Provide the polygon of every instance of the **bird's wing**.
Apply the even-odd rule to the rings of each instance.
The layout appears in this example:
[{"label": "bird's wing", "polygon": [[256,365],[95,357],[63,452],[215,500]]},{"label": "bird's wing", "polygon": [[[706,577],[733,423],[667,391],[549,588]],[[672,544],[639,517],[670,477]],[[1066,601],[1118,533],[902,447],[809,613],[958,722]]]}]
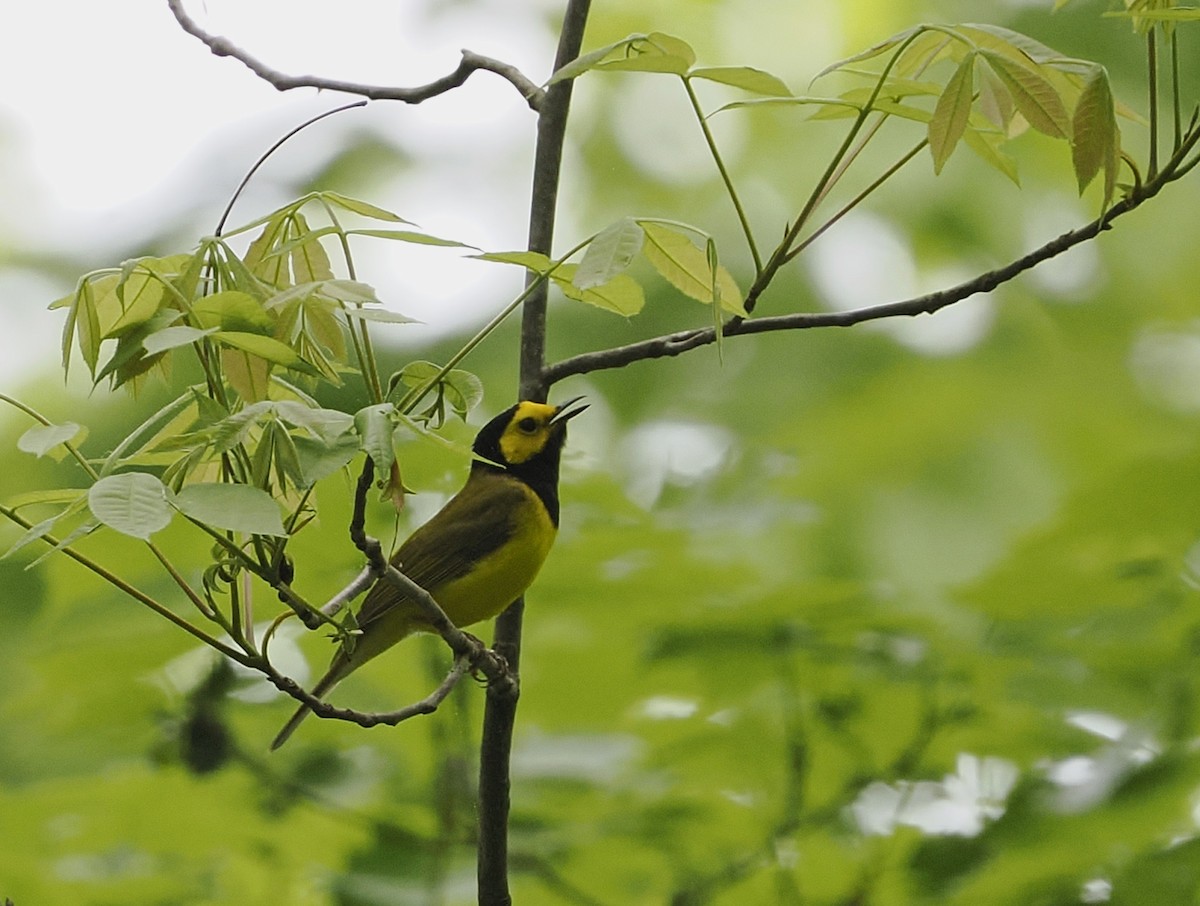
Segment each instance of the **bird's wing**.
[{"label": "bird's wing", "polygon": [[[436,597],[436,588],[448,581],[466,574],[476,562],[499,548],[513,536],[518,526],[516,514],[529,504],[530,493],[518,479],[484,473],[472,476],[467,485],[427,522],[416,530],[402,545],[393,559],[404,574]],[[369,592],[358,614],[358,623],[361,629],[388,609],[407,599],[400,591],[385,581],[379,581]]]}]

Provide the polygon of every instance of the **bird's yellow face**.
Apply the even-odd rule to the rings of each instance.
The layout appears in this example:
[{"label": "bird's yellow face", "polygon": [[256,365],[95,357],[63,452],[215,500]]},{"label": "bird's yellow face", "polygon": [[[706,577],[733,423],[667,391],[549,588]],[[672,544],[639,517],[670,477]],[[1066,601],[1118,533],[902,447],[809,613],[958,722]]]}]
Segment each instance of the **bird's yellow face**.
[{"label": "bird's yellow face", "polygon": [[566,426],[564,420],[554,421],[554,417],[559,411],[558,407],[527,401],[517,405],[499,440],[499,450],[506,464],[520,465],[535,457],[545,449],[551,438],[561,434]]}]

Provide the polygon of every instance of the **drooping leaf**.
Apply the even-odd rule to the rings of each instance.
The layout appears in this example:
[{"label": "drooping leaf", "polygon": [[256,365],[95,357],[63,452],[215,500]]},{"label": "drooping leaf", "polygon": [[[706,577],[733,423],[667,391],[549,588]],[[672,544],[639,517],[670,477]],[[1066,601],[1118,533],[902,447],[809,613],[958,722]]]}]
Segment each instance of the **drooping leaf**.
[{"label": "drooping leaf", "polygon": [[354,421],[359,436],[361,449],[369,455],[374,463],[377,476],[385,476],[389,471],[395,456],[393,439],[395,406],[389,402],[363,408],[355,414]]},{"label": "drooping leaf", "polygon": [[1113,191],[1120,141],[1113,98],[1106,70],[1098,66],[1085,82],[1076,105],[1073,118],[1072,159],[1080,193],[1082,193],[1102,168],[1105,173],[1105,181],[1103,205],[1107,207]]},{"label": "drooping leaf", "polygon": [[156,331],[146,336],[142,343],[143,347],[147,353],[156,353],[191,344],[215,332],[219,328],[213,327],[202,329],[186,326],[171,326]]},{"label": "drooping leaf", "polygon": [[476,247],[460,241],[436,236],[421,232],[401,230],[375,229],[355,229],[346,231],[347,235],[358,235],[404,242],[413,244],[453,248],[476,249]]},{"label": "drooping leaf", "polygon": [[309,230],[307,220],[298,211],[293,218],[293,224],[298,244],[290,250],[289,255],[294,282],[301,283],[333,279],[334,277],[329,258],[318,237]]},{"label": "drooping leaf", "polygon": [[605,283],[581,291],[572,279],[577,270],[575,265],[563,265],[551,278],[567,298],[589,304],[628,317],[635,315],[644,307],[645,299],[641,285],[628,273],[618,273]]},{"label": "drooping leaf", "polygon": [[770,96],[785,97],[793,95],[790,88],[779,78],[763,70],[748,66],[721,66],[696,68],[689,71],[688,77],[702,79],[728,85],[758,94]]},{"label": "drooping leaf", "polygon": [[[632,218],[624,218],[605,228],[589,244],[578,267],[569,278],[577,289],[584,291],[604,284],[625,271],[641,249],[644,239],[644,229]],[[563,274],[561,267],[558,274]]]},{"label": "drooping leaf", "polygon": [[339,193],[327,190],[320,193],[321,198],[344,209],[368,218],[387,222],[402,223],[411,223],[392,212],[365,201],[343,195]]},{"label": "drooping leaf", "polygon": [[1062,99],[1052,84],[1034,68],[1023,66],[1008,57],[989,50],[984,50],[979,52],[1008,90],[1017,109],[1036,130],[1055,138],[1070,138],[1071,123]]},{"label": "drooping leaf", "polygon": [[249,353],[270,363],[316,376],[316,372],[309,363],[305,362],[296,351],[287,345],[271,337],[258,334],[235,331],[221,330],[211,334],[212,339],[224,345]]},{"label": "drooping leaf", "polygon": [[191,518],[215,528],[252,534],[286,536],[279,506],[271,496],[259,488],[241,484],[221,483],[197,483],[184,486],[174,497],[173,504],[176,509]]},{"label": "drooping leaf", "polygon": [[273,325],[272,319],[258,299],[248,293],[235,290],[227,290],[208,295],[194,304],[192,312],[202,328],[217,328],[221,330],[267,335],[271,332]]},{"label": "drooping leaf", "polygon": [[85,430],[79,425],[72,422],[68,422],[58,425],[36,425],[30,428],[21,435],[17,442],[17,448],[23,452],[32,454],[40,458],[65,443],[75,440]]},{"label": "drooping leaf", "polygon": [[[652,221],[639,221],[645,233],[644,255],[654,268],[670,283],[686,295],[706,304],[713,304],[713,283],[710,277],[708,257],[705,252],[696,246],[688,236],[671,227]],[[716,274],[721,306],[733,312],[744,314],[741,292],[732,276],[724,267],[720,266]]]},{"label": "drooping leaf", "polygon": [[974,99],[974,78],[975,54],[968,54],[957,67],[939,98],[928,126],[928,135],[935,173],[939,173],[957,145],[966,129]]},{"label": "drooping leaf", "polygon": [[145,540],[168,524],[172,518],[171,493],[156,476],[142,472],[128,472],[101,478],[88,491],[88,507],[97,520],[120,533]]},{"label": "drooping leaf", "polygon": [[553,262],[543,253],[531,251],[513,251],[509,252],[487,252],[476,255],[470,257],[485,261],[518,265],[540,275],[548,273],[553,267]]}]

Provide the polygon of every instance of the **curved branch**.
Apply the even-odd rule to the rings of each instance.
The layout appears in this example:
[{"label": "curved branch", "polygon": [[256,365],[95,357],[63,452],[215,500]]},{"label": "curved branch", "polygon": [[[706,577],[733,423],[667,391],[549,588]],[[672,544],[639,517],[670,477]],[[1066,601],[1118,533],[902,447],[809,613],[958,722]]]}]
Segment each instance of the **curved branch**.
[{"label": "curved branch", "polygon": [[[908,299],[838,312],[797,313],[749,320],[734,317],[723,328],[723,337],[823,327],[847,327],[872,320],[932,313],[979,293],[990,291],[1027,270],[1097,236],[1109,228],[1112,222],[1156,195],[1168,183],[1184,175],[1190,167],[1181,164],[1162,171],[1158,177],[1133,192],[1090,223],[1062,234],[1038,248],[1008,264],[946,289]],[[681,331],[617,347],[580,354],[549,365],[543,374],[547,388],[569,376],[622,367],[643,360],[674,356],[716,342],[716,329],[709,327]]]},{"label": "curved branch", "polygon": [[545,95],[544,91],[512,65],[463,49],[458,67],[451,73],[425,85],[407,88],[372,85],[307,75],[293,76],[273,69],[240,48],[227,38],[206,32],[184,9],[183,0],[166,0],[171,12],[183,30],[195,37],[207,46],[215,56],[237,59],[259,77],[280,91],[306,87],[357,95],[373,100],[394,100],[416,105],[461,86],[474,71],[483,70],[499,75],[515,87],[533,110],[540,110]]}]

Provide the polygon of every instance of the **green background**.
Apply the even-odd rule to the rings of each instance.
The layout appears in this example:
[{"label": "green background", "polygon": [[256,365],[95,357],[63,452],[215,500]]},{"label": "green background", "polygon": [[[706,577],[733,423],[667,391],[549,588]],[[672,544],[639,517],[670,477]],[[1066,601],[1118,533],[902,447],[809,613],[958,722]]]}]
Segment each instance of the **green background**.
[{"label": "green background", "polygon": [[[890,329],[815,330],[741,338],[679,357],[568,380],[553,397],[587,394],[594,407],[574,423],[562,483],[563,531],[529,599],[514,769],[512,854],[516,903],[1070,904],[1102,891],[1118,904],[1200,903],[1197,667],[1200,656],[1200,330],[1195,175],[1118,224],[1051,279],[1028,275],[964,306],[981,315],[979,337],[930,355]],[[19,906],[43,904],[453,904],[473,901],[473,781],[482,691],[467,682],[437,714],[390,730],[311,720],[288,747],[270,756],[265,747],[291,705],[252,679],[223,672],[189,638],[60,556],[28,569],[30,551],[0,564],[0,892]],[[818,68],[926,17],[1006,23],[1066,52],[1106,62],[1125,101],[1142,110],[1140,46],[1124,21],[1099,19],[1100,3],[1049,12],[981,4],[842,4],[841,31],[814,53],[806,4],[597,2],[587,47],[655,28],[683,36],[712,64],[751,63],[784,75],[798,92]],[[961,278],[999,264],[1096,213],[1097,195],[1076,200],[1066,148],[1029,135],[1017,141],[1022,191],[960,151],[937,180],[923,157],[868,205],[910,254],[924,290],[952,265]],[[562,248],[624,214],[672,217],[706,226],[730,251],[721,258],[746,282],[732,217],[716,180],[672,172],[675,148],[644,133],[641,157],[622,144],[639,135],[639,84],[660,77],[594,74],[580,82],[565,185]],[[762,235],[775,236],[844,128],[777,111],[739,115],[735,169]],[[865,835],[849,808],[874,781],[902,790],[954,774],[963,753],[1010,763],[1018,779],[978,833],[939,834],[908,825]],[[650,279],[647,311],[629,321],[559,300],[551,308],[550,359],[707,322],[708,312]],[[51,348],[45,370],[7,387],[56,419],[88,422],[87,453],[101,456],[170,392],[84,397],[56,389]],[[320,486],[321,519],[296,540],[297,584],[311,600],[334,593],[359,565],[345,532],[351,482],[339,475]],[[447,667],[441,644],[419,638],[346,681],[336,700],[365,710],[393,708],[425,693]],[[371,529],[389,542],[456,488],[467,466],[430,444],[403,445],[406,482],[420,491],[399,526],[379,504]],[[420,166],[364,142],[311,178],[311,185],[373,197],[363,162],[372,159],[379,179]],[[170,584],[136,542],[100,532],[81,547],[147,591],[170,599]],[[14,449],[27,421],[4,412],[3,495],[81,477]],[[465,364],[485,379],[487,415],[508,405],[515,382],[515,325],[507,326]],[[822,309],[821,285],[803,260],[764,298],[759,314]],[[387,353],[387,368],[452,352],[457,337],[426,343],[416,331]],[[207,546],[200,535],[174,524],[162,541],[198,575]],[[277,648],[321,669],[329,643],[290,635]],[[874,161],[886,164],[919,135],[900,128]],[[1117,739],[1103,737],[1079,714],[1115,717]],[[168,250],[180,240],[149,236],[129,254]],[[351,388],[322,400],[352,410],[365,403]],[[1144,128],[1123,121],[1127,146],[1144,149]],[[257,612],[267,620],[279,606],[260,588]],[[695,131],[672,139],[694,151]],[[880,252],[860,247],[864,270]],[[934,330],[924,317],[904,330]]]}]

